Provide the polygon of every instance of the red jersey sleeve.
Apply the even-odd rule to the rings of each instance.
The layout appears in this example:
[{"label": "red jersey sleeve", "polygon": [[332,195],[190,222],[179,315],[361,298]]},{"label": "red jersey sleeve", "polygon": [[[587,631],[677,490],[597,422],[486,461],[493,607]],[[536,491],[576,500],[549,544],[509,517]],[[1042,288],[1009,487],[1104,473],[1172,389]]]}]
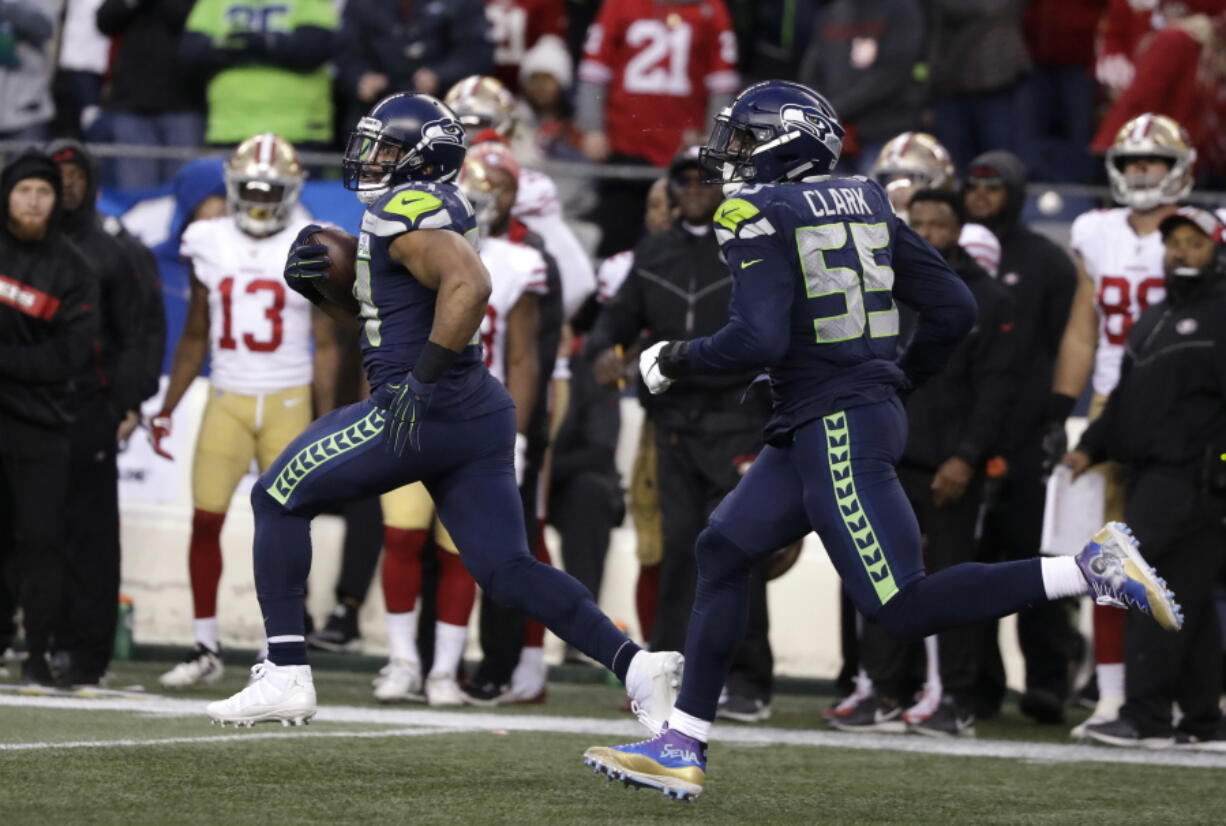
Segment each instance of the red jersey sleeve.
[{"label": "red jersey sleeve", "polygon": [[1139,60],[1133,81],[1111,108],[1101,124],[1092,144],[1092,150],[1101,154],[1110,148],[1119,130],[1131,119],[1147,112],[1167,114],[1182,124],[1189,123],[1190,112],[1184,111],[1182,89],[1191,90],[1194,86],[1196,67],[1200,45],[1180,29],[1167,29],[1160,33]]},{"label": "red jersey sleeve", "polygon": [[624,4],[621,0],[606,0],[601,7],[596,18],[589,27],[585,39],[583,57],[578,70],[579,81],[607,85],[613,80],[616,67],[617,48],[625,23],[622,11]]},{"label": "red jersey sleeve", "polygon": [[723,0],[710,0],[713,11],[712,28],[715,34],[707,43],[707,63],[703,83],[710,92],[715,94],[734,93],[740,88],[740,80],[737,70],[738,57],[737,42],[731,19]]}]

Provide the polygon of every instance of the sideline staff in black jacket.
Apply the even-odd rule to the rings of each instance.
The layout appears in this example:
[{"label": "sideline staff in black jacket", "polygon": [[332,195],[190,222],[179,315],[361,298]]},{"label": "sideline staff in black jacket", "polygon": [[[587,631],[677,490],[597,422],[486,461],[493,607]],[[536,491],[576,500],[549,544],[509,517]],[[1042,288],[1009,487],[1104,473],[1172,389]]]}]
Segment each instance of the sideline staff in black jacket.
[{"label": "sideline staff in black jacket", "polygon": [[1086,726],[1087,737],[1115,745],[1173,745],[1172,703],[1177,700],[1183,713],[1180,729],[1215,751],[1226,745],[1226,729],[1218,703],[1222,680],[1220,630],[1213,595],[1226,543],[1226,367],[1226,229],[1212,213],[1195,207],[1184,207],[1161,223],[1167,298],[1146,310],[1127,336],[1120,378],[1101,416],[1089,425],[1077,449],[1062,459],[1078,476],[1093,464],[1110,458],[1124,464],[1129,475],[1124,513],[1153,566],[1178,596],[1186,618],[1181,633],[1174,635],[1125,619],[1124,648],[1127,699],[1117,720]]},{"label": "sideline staff in black jacket", "polygon": [[95,279],[86,261],[60,231],[60,173],[54,162],[41,152],[26,151],[0,171],[0,539],[0,567],[16,574],[16,583],[0,584],[0,634],[11,633],[12,603],[5,595],[15,589],[22,607],[29,654],[22,669],[27,682],[53,683],[46,658],[59,609],[62,574],[64,509],[69,457],[69,429],[77,408],[73,380],[86,367],[97,324]]},{"label": "sideline staff in black jacket", "polygon": [[[958,195],[947,191],[926,190],[916,193],[909,205],[909,225],[936,248],[971,290],[978,308],[976,325],[954,350],[943,370],[907,397],[908,439],[898,473],[927,541],[925,553],[926,568],[930,573],[976,558],[975,533],[982,497],[985,462],[1000,450],[1006,418],[1016,391],[1016,337],[1013,301],[1008,291],[981,269],[957,243],[965,216]],[[978,672],[981,630],[976,627],[962,627],[939,634],[939,669],[945,697],[940,705],[911,722],[936,734],[964,734],[975,717],[968,706]],[[889,634],[874,624],[865,624],[863,632],[864,664],[889,715],[900,716],[898,702],[904,697],[903,684],[910,676],[908,655],[916,643]]]}]

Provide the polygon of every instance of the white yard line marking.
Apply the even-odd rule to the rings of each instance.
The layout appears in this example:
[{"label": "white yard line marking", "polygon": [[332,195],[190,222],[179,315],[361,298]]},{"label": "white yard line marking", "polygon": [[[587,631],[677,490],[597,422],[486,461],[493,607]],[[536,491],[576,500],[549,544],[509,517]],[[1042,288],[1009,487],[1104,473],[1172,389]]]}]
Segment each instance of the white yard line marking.
[{"label": "white yard line marking", "polygon": [[379,731],[361,731],[347,732],[335,731],[313,732],[255,733],[244,734],[165,738],[144,740],[125,739],[115,740],[50,742],[0,744],[0,751],[28,751],[52,749],[75,749],[129,747],[234,742],[249,740],[282,740],[308,738],[354,738],[365,739],[422,736],[455,733],[459,730],[439,728],[416,728]]},{"label": "white yard line marking", "polygon": [[[785,745],[967,757],[1017,759],[1031,762],[1062,763],[1081,762],[1226,769],[1226,754],[1174,750],[1156,751],[1098,746],[981,739],[956,739],[942,740],[916,736],[855,734],[822,731],[743,727],[718,725],[713,740],[718,744]],[[630,720],[523,714],[512,712],[458,712],[342,706],[321,706],[315,722],[358,723],[427,727],[458,732],[505,731],[586,734],[616,742],[643,739],[645,729]],[[205,700],[188,700],[155,695],[139,700],[10,696],[0,695],[0,707],[119,711],[171,716],[204,716]],[[234,740],[263,736],[253,733],[233,735]],[[309,736],[317,733],[282,733],[279,737]]]}]

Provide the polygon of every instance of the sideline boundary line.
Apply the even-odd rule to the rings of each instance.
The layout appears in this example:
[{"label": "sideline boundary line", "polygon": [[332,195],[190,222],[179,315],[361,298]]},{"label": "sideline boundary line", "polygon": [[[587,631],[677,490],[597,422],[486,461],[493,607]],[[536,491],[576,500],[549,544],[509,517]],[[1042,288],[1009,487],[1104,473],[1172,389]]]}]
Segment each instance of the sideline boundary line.
[{"label": "sideline boundary line", "polygon": [[[751,746],[784,745],[965,757],[1013,759],[1041,763],[1103,763],[1219,769],[1226,769],[1226,754],[1180,750],[1157,751],[1085,745],[1042,743],[989,739],[938,739],[901,735],[852,734],[812,730],[743,727],[720,724],[714,730],[713,743]],[[636,722],[628,720],[526,714],[398,709],[321,705],[315,722],[379,724],[425,728],[431,733],[522,732],[585,734],[622,742],[644,738],[644,729]],[[180,699],[150,694],[146,700],[0,696],[0,707],[133,712],[158,716],[200,716],[203,725],[205,700]],[[274,739],[334,734],[330,732],[304,732],[270,735],[248,732],[229,736],[228,741]],[[225,735],[185,739],[189,742],[216,740]],[[0,745],[0,751],[13,751],[16,744]],[[363,733],[336,733],[337,736],[356,737]],[[96,741],[100,745],[130,742],[126,741]],[[384,732],[371,732],[364,736],[390,736]],[[181,738],[163,738],[165,744]],[[48,743],[47,749],[62,744]],[[143,745],[147,741],[130,741]]]}]

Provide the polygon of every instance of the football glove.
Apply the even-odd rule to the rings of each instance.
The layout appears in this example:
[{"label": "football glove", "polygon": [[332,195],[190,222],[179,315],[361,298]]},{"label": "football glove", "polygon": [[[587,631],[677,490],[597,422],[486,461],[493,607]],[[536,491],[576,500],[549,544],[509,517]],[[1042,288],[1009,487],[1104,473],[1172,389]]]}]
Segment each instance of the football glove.
[{"label": "football glove", "polygon": [[152,418],[149,422],[147,430],[152,449],[157,455],[173,462],[174,457],[162,446],[162,440],[170,438],[172,427],[172,419],[168,413],[162,412]]},{"label": "football glove", "polygon": [[1068,451],[1068,441],[1067,432],[1063,421],[1049,421],[1046,426],[1041,443],[1043,454],[1041,471],[1044,478],[1049,477],[1054,468],[1059,464]]},{"label": "football glove", "polygon": [[313,303],[317,303],[321,297],[315,286],[318,282],[327,278],[328,270],[333,263],[327,254],[327,246],[309,243],[307,239],[322,228],[316,224],[309,224],[301,229],[292,243],[283,272],[283,279],[289,287]]},{"label": "football glove", "polygon": [[420,382],[411,371],[400,382],[381,386],[371,398],[375,405],[386,409],[388,414],[385,426],[385,446],[390,453],[397,457],[403,456],[406,445],[417,451],[421,451],[421,427],[436,384]]},{"label": "football glove", "polygon": [[663,341],[650,346],[641,353],[639,359],[640,372],[649,391],[654,395],[664,392],[671,386],[675,379],[685,374],[688,367],[687,355],[688,341]]}]

